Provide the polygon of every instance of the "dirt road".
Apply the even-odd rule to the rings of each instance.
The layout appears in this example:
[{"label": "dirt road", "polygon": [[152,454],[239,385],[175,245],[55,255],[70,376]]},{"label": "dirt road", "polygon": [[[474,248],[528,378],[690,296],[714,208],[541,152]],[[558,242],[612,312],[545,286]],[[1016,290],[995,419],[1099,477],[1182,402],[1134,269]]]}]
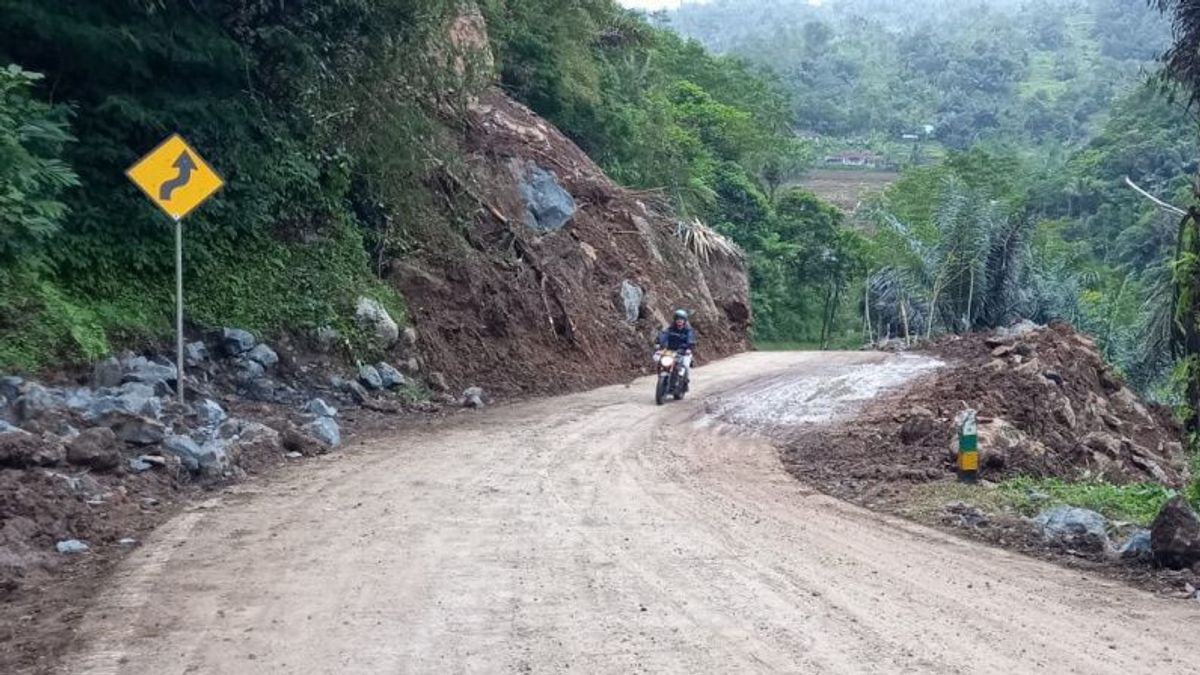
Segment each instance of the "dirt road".
[{"label": "dirt road", "polygon": [[877,378],[892,382],[916,366],[858,354],[751,354],[702,368],[695,397],[681,404],[653,407],[649,382],[501,408],[380,441],[256,488],[244,487],[178,517],[123,566],[113,591],[102,597],[82,625],[79,653],[65,657],[63,673],[197,674],[706,673],[1195,673],[1198,656],[1183,638],[1200,630],[1200,606],[1157,597],[873,513],[815,494],[785,474],[772,447],[739,427],[739,411],[759,420],[768,413],[749,392],[770,388],[782,414],[803,402],[802,423],[820,422],[821,412],[869,396]]}]

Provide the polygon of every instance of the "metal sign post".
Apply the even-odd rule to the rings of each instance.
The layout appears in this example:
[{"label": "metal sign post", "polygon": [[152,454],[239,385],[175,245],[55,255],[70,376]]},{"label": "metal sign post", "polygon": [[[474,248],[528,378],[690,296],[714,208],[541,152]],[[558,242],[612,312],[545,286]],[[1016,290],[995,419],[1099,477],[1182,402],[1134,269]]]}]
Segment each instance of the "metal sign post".
[{"label": "metal sign post", "polygon": [[185,370],[183,319],[184,311],[183,286],[182,219],[209,198],[224,185],[224,181],[182,137],[174,134],[128,169],[126,174],[146,195],[150,200],[172,218],[175,228],[176,312],[176,340],[177,394],[181,404],[185,402],[184,384]]}]

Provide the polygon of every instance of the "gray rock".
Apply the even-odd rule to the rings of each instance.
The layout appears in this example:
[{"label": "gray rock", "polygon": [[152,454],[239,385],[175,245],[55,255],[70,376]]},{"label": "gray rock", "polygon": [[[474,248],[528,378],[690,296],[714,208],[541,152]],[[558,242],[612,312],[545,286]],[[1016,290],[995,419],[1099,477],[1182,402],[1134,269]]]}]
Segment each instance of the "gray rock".
[{"label": "gray rock", "polygon": [[197,458],[202,475],[213,478],[225,475],[231,469],[227,445],[219,440],[211,440],[200,446],[200,453]]},{"label": "gray rock", "polygon": [[405,326],[402,332],[402,336],[404,345],[411,348],[416,346],[418,339],[418,334],[416,328],[411,326]]},{"label": "gray rock", "polygon": [[210,399],[205,399],[196,406],[196,417],[203,426],[214,427],[220,424],[227,419],[227,414],[218,403]]},{"label": "gray rock", "polygon": [[305,457],[301,452],[291,451],[284,454],[285,458],[290,459],[299,459]]},{"label": "gray rock", "polygon": [[14,408],[18,421],[29,421],[47,413],[59,410],[65,405],[64,401],[54,392],[38,384],[28,384],[23,387],[24,391],[15,401]]},{"label": "gray rock", "polygon": [[1121,558],[1141,562],[1148,562],[1153,559],[1153,555],[1151,543],[1151,531],[1147,529],[1139,529],[1134,531],[1124,544],[1119,548],[1119,554]]},{"label": "gray rock", "polygon": [[165,438],[162,445],[166,450],[180,459],[185,469],[192,473],[198,473],[200,469],[200,463],[199,459],[202,453],[202,449],[197,443],[187,436],[173,435]]},{"label": "gray rock", "polygon": [[364,365],[359,368],[358,379],[364,386],[371,390],[382,390],[384,387],[383,378],[375,367],[370,365]]},{"label": "gray rock", "polygon": [[209,355],[207,347],[203,341],[195,341],[185,345],[185,365],[192,367],[199,367],[209,360]]},{"label": "gray rock", "polygon": [[118,545],[127,547],[134,546],[138,544],[137,540],[133,538],[123,538],[117,541]]},{"label": "gray rock", "polygon": [[337,448],[340,444],[340,428],[336,421],[331,417],[320,417],[304,426],[303,430],[321,441],[331,448]]},{"label": "gray rock", "polygon": [[23,388],[25,383],[22,378],[15,376],[6,376],[0,379],[0,396],[10,401],[15,401],[23,392]]},{"label": "gray rock", "polygon": [[154,362],[139,356],[128,360],[123,364],[125,372],[122,378],[123,382],[135,382],[153,385],[161,383],[170,383],[177,380],[177,370],[175,365]]},{"label": "gray rock", "polygon": [[462,399],[462,406],[477,409],[484,407],[484,399],[485,393],[483,389],[478,387],[470,387],[463,392]]},{"label": "gray rock", "polygon": [[18,427],[12,425],[8,422],[0,418],[0,434],[11,433],[28,433]]},{"label": "gray rock", "polygon": [[357,381],[347,382],[346,390],[354,401],[359,404],[362,405],[371,400],[371,396],[367,389]]},{"label": "gray rock", "polygon": [[118,439],[129,444],[145,446],[162,442],[165,436],[165,426],[153,419],[122,411],[114,411],[105,414],[98,420],[101,425],[112,429]]},{"label": "gray rock", "polygon": [[632,323],[638,320],[641,314],[641,309],[644,297],[644,292],[642,288],[627,279],[622,282],[620,293],[624,311],[625,320]]},{"label": "gray rock", "polygon": [[93,387],[100,388],[110,388],[120,386],[124,373],[122,365],[118,359],[114,357],[110,357],[93,365],[93,369],[91,382]]},{"label": "gray rock", "polygon": [[70,464],[86,467],[98,471],[106,471],[115,469],[120,466],[122,458],[116,435],[112,429],[105,427],[94,427],[84,431],[67,443],[66,458]]},{"label": "gray rock", "polygon": [[1108,535],[1108,521],[1101,515],[1091,510],[1068,506],[1061,506],[1041,512],[1035,520],[1044,540],[1049,543],[1067,548],[1092,552],[1105,552],[1110,546]]},{"label": "gray rock", "polygon": [[246,383],[261,378],[265,375],[265,369],[261,363],[255,360],[243,357],[235,359],[234,364],[237,369],[236,378],[239,382]]},{"label": "gray rock", "polygon": [[398,341],[400,336],[399,326],[379,301],[364,296],[359,298],[357,302],[355,315],[356,321],[360,327],[371,332],[382,345],[389,348]]},{"label": "gray rock", "polygon": [[138,456],[137,458],[129,458],[127,461],[128,466],[131,471],[135,473],[141,473],[153,469],[155,465]]},{"label": "gray rock", "polygon": [[961,501],[955,501],[946,504],[943,509],[947,520],[959,527],[970,528],[978,528],[986,526],[989,521],[985,513],[977,507]]},{"label": "gray rock", "polygon": [[85,388],[77,388],[66,392],[64,400],[66,407],[78,411],[87,411],[95,402],[96,398],[95,394],[91,389]]},{"label": "gray rock", "polygon": [[96,419],[110,412],[117,411],[157,418],[161,413],[163,404],[161,398],[156,396],[154,386],[137,382],[129,382],[115,389],[111,389],[93,398],[85,413],[85,417],[89,419]]},{"label": "gray rock", "polygon": [[380,377],[383,388],[388,389],[393,389],[405,385],[407,381],[404,375],[391,365],[380,361],[375,367]]},{"label": "gray rock", "polygon": [[88,551],[90,547],[85,542],[75,539],[70,539],[57,542],[56,547],[57,552],[61,554],[80,554]]},{"label": "gray rock", "polygon": [[573,216],[577,207],[572,195],[564,189],[552,173],[530,162],[519,182],[519,190],[526,204],[525,223],[531,228],[543,231],[555,231],[561,229]]},{"label": "gray rock", "polygon": [[1177,495],[1168,501],[1161,509],[1151,527],[1151,543],[1154,559],[1160,564],[1172,569],[1185,569],[1200,563],[1200,519],[1183,496]]},{"label": "gray rock", "polygon": [[305,407],[305,411],[318,417],[336,417],[338,413],[337,409],[328,404],[324,399],[316,398],[309,401]]},{"label": "gray rock", "polygon": [[257,343],[256,339],[252,334],[245,330],[236,328],[225,328],[220,332],[219,341],[220,347],[223,353],[228,356],[239,356],[253,349]]},{"label": "gray rock", "polygon": [[247,357],[267,368],[273,367],[279,362],[279,358],[275,351],[265,344],[259,344],[248,352]]}]

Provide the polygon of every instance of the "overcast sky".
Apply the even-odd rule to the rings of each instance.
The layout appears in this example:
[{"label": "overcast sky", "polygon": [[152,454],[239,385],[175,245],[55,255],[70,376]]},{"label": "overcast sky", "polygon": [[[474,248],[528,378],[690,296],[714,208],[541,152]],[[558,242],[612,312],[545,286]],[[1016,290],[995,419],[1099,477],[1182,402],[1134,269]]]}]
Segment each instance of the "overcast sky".
[{"label": "overcast sky", "polygon": [[667,8],[676,8],[681,4],[681,0],[617,0],[623,5],[627,7],[637,8],[651,10],[655,10]]}]

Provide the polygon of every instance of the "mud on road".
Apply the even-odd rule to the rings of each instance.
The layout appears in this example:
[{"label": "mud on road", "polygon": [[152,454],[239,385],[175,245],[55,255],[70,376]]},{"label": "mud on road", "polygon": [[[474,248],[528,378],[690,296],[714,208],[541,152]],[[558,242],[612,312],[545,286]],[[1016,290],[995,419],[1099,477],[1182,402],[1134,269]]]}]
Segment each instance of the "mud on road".
[{"label": "mud on road", "polygon": [[[787,475],[775,447],[735,422],[739,410],[770,416],[755,388],[792,386],[811,394],[806,407],[853,407],[853,399],[873,387],[873,373],[894,373],[897,363],[875,354],[748,354],[699,369],[694,398],[660,408],[652,405],[650,382],[498,408],[427,430],[382,438],[364,449],[260,486],[244,486],[175,518],[124,564],[110,590],[94,603],[83,622],[76,652],[64,656],[61,672],[74,674],[391,673],[612,673],[979,672],[1194,673],[1195,655],[1179,637],[1200,629],[1200,611],[1100,579],[868,511],[816,493]],[[789,414],[796,397],[779,394],[777,416]]]}]

